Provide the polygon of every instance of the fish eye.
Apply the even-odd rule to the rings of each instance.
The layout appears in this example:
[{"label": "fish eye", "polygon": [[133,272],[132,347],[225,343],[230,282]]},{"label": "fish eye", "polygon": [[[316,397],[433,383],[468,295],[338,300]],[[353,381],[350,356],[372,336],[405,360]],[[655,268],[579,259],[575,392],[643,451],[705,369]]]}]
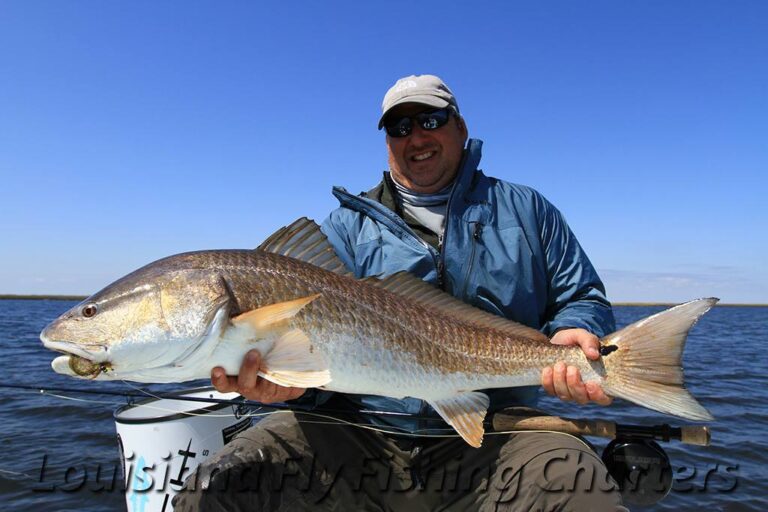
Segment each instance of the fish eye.
[{"label": "fish eye", "polygon": [[81,313],[83,317],[88,318],[92,317],[96,315],[98,311],[97,306],[94,304],[87,304],[82,308]]}]

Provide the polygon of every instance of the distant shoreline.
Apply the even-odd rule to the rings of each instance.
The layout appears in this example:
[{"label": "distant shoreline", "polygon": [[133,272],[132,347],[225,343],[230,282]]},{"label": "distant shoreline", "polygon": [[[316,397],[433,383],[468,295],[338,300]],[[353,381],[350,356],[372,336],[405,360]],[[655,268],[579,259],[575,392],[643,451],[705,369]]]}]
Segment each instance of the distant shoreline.
[{"label": "distant shoreline", "polygon": [[76,300],[80,301],[84,300],[88,296],[72,295],[26,295],[4,294],[0,294],[0,300],[68,300],[66,301]]},{"label": "distant shoreline", "polygon": [[[28,295],[0,294],[0,300],[52,300],[81,301],[88,297],[87,296],[73,295]],[[669,302],[613,302],[612,305],[621,307],[630,306],[654,307],[659,306],[671,307],[680,304]],[[719,303],[715,306],[732,307],[768,307],[768,304],[754,303]]]},{"label": "distant shoreline", "polygon": [[[659,306],[672,307],[682,303],[670,302],[611,302],[612,306],[640,306],[644,307],[647,306]],[[760,303],[717,303],[715,307],[768,307],[768,304]]]}]

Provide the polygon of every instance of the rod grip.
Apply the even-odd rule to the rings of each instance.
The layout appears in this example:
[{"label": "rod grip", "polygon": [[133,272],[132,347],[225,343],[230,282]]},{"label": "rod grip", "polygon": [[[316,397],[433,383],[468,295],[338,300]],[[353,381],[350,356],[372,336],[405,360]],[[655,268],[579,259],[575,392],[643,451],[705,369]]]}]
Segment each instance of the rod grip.
[{"label": "rod grip", "polygon": [[584,435],[611,438],[615,437],[616,431],[616,426],[613,422],[597,420],[582,420],[552,416],[539,416],[517,415],[501,413],[495,413],[493,420],[493,426],[496,431],[517,430],[544,430],[562,432],[577,435]]},{"label": "rod grip", "polygon": [[681,426],[681,442],[688,444],[700,446],[709,446],[711,442],[711,433],[708,426]]}]

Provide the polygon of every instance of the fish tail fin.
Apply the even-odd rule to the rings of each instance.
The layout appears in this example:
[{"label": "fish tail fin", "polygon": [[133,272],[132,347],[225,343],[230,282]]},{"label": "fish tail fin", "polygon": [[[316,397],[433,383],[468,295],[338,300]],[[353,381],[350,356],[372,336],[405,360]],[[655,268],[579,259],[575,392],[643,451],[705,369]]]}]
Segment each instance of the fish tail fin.
[{"label": "fish tail fin", "polygon": [[606,337],[601,340],[606,376],[602,385],[606,393],[661,412],[697,421],[712,421],[713,417],[684,387],[682,356],[684,345],[689,331],[699,318],[718,302],[717,298],[703,298],[679,305],[634,323]]}]

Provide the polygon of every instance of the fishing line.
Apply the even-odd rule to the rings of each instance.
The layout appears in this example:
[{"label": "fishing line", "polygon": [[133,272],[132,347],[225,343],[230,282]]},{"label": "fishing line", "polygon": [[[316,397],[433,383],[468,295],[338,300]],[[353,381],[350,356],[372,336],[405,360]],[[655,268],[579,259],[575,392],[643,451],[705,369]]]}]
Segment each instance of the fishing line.
[{"label": "fishing line", "polygon": [[[336,417],[320,414],[318,410],[324,413],[350,414],[352,411],[356,414],[405,417],[416,420],[426,420],[435,421],[440,418],[429,416],[417,416],[399,412],[366,410],[354,411],[326,408],[318,408],[311,410],[283,403],[266,404],[241,398],[227,399],[182,396],[171,393],[154,394],[141,388],[129,385],[141,393],[134,393],[122,391],[94,390],[87,390],[63,387],[57,388],[46,388],[24,385],[0,384],[0,388],[25,390],[59,398],[85,402],[123,406],[123,402],[108,401],[68,397],[53,392],[80,393],[84,394],[118,396],[125,398],[144,398],[149,396],[157,400],[173,400],[230,405],[235,406],[257,407],[257,411],[266,408],[275,410],[263,413],[243,413],[253,416],[264,416],[280,412],[291,412],[329,419],[337,423],[366,428],[392,434],[412,434],[409,430],[392,425],[391,429],[399,429],[403,431],[381,429],[367,424],[353,422]],[[179,411],[175,409],[169,409],[149,404],[137,404],[129,402],[129,405],[149,408],[160,411],[193,416],[202,416],[235,417],[234,413],[221,415],[198,413],[191,411]],[[440,430],[439,428],[419,430]],[[429,436],[429,434],[416,434],[422,436]],[[308,423],[310,420],[300,420]],[[442,429],[448,431],[453,429]]]},{"label": "fishing line", "polygon": [[[384,428],[362,423],[357,423],[339,418],[322,414],[312,411],[295,411],[299,414],[313,416],[330,420],[330,422],[325,422],[297,419],[298,422],[313,424],[336,424],[342,426],[352,426],[365,429],[393,435],[404,435],[420,437],[458,437],[458,434],[418,434],[416,433],[425,430],[442,430],[453,431],[453,429],[442,429],[438,428],[428,429],[419,429],[412,431],[392,425],[390,428],[398,430],[388,430]],[[292,412],[290,411],[279,411],[282,412]],[[434,420],[437,418],[429,418]]]},{"label": "fishing line", "polygon": [[[126,392],[99,390],[85,390],[74,388],[45,388],[21,385],[0,384],[0,388],[18,389],[32,391],[58,398],[90,403],[94,403],[114,405],[122,405],[122,402],[116,402],[70,397],[54,393],[54,391],[62,391],[71,393],[98,394],[117,396],[128,398],[142,398],[149,396],[158,400],[174,400],[224,404],[228,405],[257,407],[257,411],[267,408],[276,409],[268,412],[245,413],[241,416],[259,417],[282,412],[292,412],[304,415],[330,420],[323,422],[300,419],[296,420],[303,423],[332,424],[355,427],[393,435],[407,435],[417,437],[458,437],[457,433],[437,434],[420,433],[424,430],[454,432],[451,428],[438,428],[418,429],[414,431],[392,425],[386,428],[364,423],[358,423],[321,413],[316,410],[312,411],[285,404],[263,404],[243,398],[229,399],[222,399],[180,396],[171,394],[154,394],[123,381],[141,394]],[[128,404],[160,411],[191,416],[203,416],[234,417],[234,414],[213,414],[196,413],[192,411],[180,411],[149,404]],[[368,415],[393,416],[408,417],[409,419],[437,421],[437,417],[417,416],[396,412],[363,410],[353,412]],[[320,409],[326,413],[334,413],[349,414],[350,411],[331,409]]]},{"label": "fishing line", "polygon": [[[101,390],[85,390],[73,388],[45,388],[22,385],[0,384],[0,388],[17,389],[32,391],[62,399],[91,403],[115,405],[123,405],[117,402],[70,397],[54,393],[54,390],[75,393],[111,395],[127,398],[144,398],[148,396],[157,400],[173,400],[231,405],[236,406],[257,407],[256,412],[244,412],[241,417],[260,417],[291,412],[324,419],[329,421],[315,421],[297,418],[297,422],[311,424],[332,424],[360,428],[385,434],[425,438],[441,438],[460,437],[452,428],[430,428],[410,430],[392,425],[386,428],[365,423],[358,423],[318,412],[318,410],[307,410],[286,404],[263,404],[243,398],[225,399],[190,397],[164,393],[155,394],[127,382],[121,381],[141,393],[137,394],[125,392]],[[128,404],[138,407],[144,407],[154,410],[194,416],[235,417],[235,414],[197,413],[193,411],[180,411],[149,404]],[[501,435],[527,433],[551,433],[574,437],[589,448],[588,444],[579,437],[563,432],[548,430],[508,430],[504,431],[487,431],[484,435]],[[389,411],[380,411],[362,410],[353,412],[368,415],[395,416],[407,417],[411,419],[437,421],[437,417],[414,416],[407,413],[393,413]],[[321,409],[322,412],[347,414],[351,411],[330,409]],[[426,430],[433,431],[443,430],[450,433],[441,434],[421,433]],[[268,412],[257,412],[265,408],[276,409]]]},{"label": "fishing line", "polygon": [[[48,388],[37,386],[6,384],[0,384],[0,388],[27,390],[49,395],[53,392],[61,392],[82,394],[119,396],[125,398],[146,398],[148,394],[153,398],[160,400],[173,400],[204,403],[209,404],[240,405],[244,406],[261,407],[278,410],[286,410],[305,413],[312,411],[320,411],[331,414],[357,414],[381,416],[401,417],[418,420],[429,420],[434,421],[440,419],[435,416],[419,416],[408,413],[390,411],[360,410],[354,411],[321,407],[310,409],[294,404],[277,403],[265,404],[242,397],[230,399],[222,399],[210,397],[194,397],[179,395],[178,392],[151,394],[145,390],[136,387],[142,393],[133,393],[125,391],[91,390],[63,387],[52,387]],[[127,405],[136,405],[130,400]]]},{"label": "fishing line", "polygon": [[114,405],[118,405],[118,403],[113,401],[109,401],[89,399],[80,398],[61,395],[49,392],[43,394],[61,399],[80,402],[101,404]]},{"label": "fishing line", "polygon": [[160,400],[162,399],[158,396],[151,393],[147,390],[143,388],[134,385],[127,381],[123,380],[121,380],[121,382],[129,387],[138,391],[141,393],[146,394],[144,395]]},{"label": "fishing line", "polygon": [[10,474],[10,475],[27,477],[28,478],[32,479],[36,479],[37,477],[29,475],[25,473],[18,472],[1,469],[0,468],[0,473]]}]

